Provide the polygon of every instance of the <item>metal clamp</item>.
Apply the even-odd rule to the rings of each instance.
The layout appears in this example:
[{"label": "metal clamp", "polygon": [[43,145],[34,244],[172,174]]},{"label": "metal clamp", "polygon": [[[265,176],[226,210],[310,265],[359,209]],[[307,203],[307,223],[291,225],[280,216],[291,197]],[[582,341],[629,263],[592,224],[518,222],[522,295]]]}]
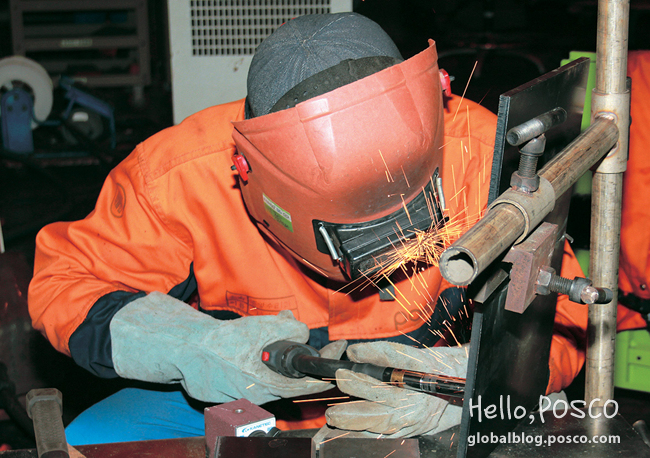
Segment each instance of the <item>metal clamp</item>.
[{"label": "metal clamp", "polygon": [[492,203],[487,209],[491,209],[498,205],[505,204],[509,204],[517,208],[522,214],[525,220],[524,231],[520,237],[515,242],[515,244],[522,242],[543,220],[554,207],[556,198],[554,189],[550,182],[543,177],[540,177],[539,185],[539,189],[533,193],[526,193],[511,189],[507,190]]}]

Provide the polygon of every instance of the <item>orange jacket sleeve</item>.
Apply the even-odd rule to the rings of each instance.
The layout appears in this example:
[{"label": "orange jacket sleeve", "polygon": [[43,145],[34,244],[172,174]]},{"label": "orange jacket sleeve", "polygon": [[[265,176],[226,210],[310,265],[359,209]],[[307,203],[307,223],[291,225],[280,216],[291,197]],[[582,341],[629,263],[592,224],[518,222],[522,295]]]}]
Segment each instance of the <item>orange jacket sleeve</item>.
[{"label": "orange jacket sleeve", "polygon": [[184,240],[164,225],[149,198],[143,174],[137,163],[142,148],[142,144],[109,174],[100,193],[94,210],[83,220],[72,222],[59,222],[47,226],[37,235],[34,276],[30,284],[28,300],[34,327],[45,335],[55,348],[69,355],[68,341],[71,335],[84,320],[90,309],[103,295],[119,290],[133,292],[159,290],[165,292],[188,276],[190,261],[190,248]]},{"label": "orange jacket sleeve", "polygon": [[[191,235],[192,222],[183,203],[187,193],[196,192],[210,196],[198,183],[201,176],[196,176],[215,162],[216,157],[229,159],[234,150],[231,136],[233,119],[243,118],[244,101],[242,100],[205,110],[195,119],[191,117],[183,123],[184,127],[175,126],[159,132],[142,143],[123,161],[112,170],[105,181],[93,211],[84,220],[54,223],[43,228],[37,236],[34,275],[29,288],[28,304],[34,327],[45,335],[56,349],[70,355],[70,337],[84,321],[99,299],[117,291],[148,293],[152,291],[167,293],[188,279],[196,252],[194,240]],[[187,170],[186,174],[166,173],[172,168]],[[218,183],[223,188],[233,187],[228,183]],[[204,125],[212,126],[208,132]],[[195,212],[202,214],[202,207]]]},{"label": "orange jacket sleeve", "polygon": [[[628,74],[632,79],[629,150],[627,169],[624,175],[621,223],[621,250],[619,280],[619,287],[624,294],[631,294],[643,300],[650,300],[650,208],[646,194],[650,188],[650,155],[647,148],[650,143],[650,130],[647,126],[650,122],[650,105],[646,102],[650,96],[650,51],[633,51],[628,54]],[[638,314],[637,319],[628,318],[625,323],[620,323],[627,329],[646,325],[642,317]]]}]

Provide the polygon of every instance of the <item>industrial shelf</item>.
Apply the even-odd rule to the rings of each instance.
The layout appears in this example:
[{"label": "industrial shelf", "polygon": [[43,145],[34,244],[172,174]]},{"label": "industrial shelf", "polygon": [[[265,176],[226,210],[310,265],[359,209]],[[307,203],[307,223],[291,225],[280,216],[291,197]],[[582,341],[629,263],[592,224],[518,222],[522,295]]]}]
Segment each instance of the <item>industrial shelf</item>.
[{"label": "industrial shelf", "polygon": [[10,0],[10,11],[14,54],[32,58],[44,67],[55,80],[58,75],[63,74],[92,87],[107,86],[130,86],[143,87],[151,82],[147,0],[113,0],[109,1],[87,0]]}]

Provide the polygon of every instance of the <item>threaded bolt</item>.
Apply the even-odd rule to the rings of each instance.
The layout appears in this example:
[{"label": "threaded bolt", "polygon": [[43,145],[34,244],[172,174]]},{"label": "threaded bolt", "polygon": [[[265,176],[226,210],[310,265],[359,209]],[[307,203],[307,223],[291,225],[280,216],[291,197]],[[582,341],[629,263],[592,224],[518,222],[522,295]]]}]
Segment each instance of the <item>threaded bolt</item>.
[{"label": "threaded bolt", "polygon": [[518,172],[521,177],[528,178],[532,178],[536,176],[538,159],[544,152],[546,142],[546,138],[544,134],[532,139],[520,149],[520,158]]},{"label": "threaded bolt", "polygon": [[577,277],[572,280],[553,274],[550,279],[548,285],[548,289],[553,292],[568,295],[570,300],[574,302],[586,304],[605,304],[610,302],[613,298],[613,292],[607,288],[600,288],[592,286],[591,280],[585,278]]},{"label": "threaded bolt", "polygon": [[557,275],[553,275],[550,280],[550,282],[548,286],[551,291],[557,293],[569,295],[573,284],[573,281],[563,277]]},{"label": "threaded bolt", "polygon": [[520,158],[519,162],[518,171],[519,175],[524,178],[534,178],[537,170],[538,157],[525,154],[520,154]]}]

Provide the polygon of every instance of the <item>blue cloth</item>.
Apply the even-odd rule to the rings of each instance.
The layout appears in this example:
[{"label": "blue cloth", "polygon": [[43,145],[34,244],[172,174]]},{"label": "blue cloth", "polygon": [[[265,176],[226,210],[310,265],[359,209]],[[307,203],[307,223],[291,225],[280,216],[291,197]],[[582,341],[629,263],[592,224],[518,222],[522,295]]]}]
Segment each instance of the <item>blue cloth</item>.
[{"label": "blue cloth", "polygon": [[189,437],[204,435],[204,426],[203,405],[196,405],[186,397],[182,391],[158,391],[135,388],[125,388],[94,405],[83,412],[66,427],[66,439],[71,446],[94,444]]}]

